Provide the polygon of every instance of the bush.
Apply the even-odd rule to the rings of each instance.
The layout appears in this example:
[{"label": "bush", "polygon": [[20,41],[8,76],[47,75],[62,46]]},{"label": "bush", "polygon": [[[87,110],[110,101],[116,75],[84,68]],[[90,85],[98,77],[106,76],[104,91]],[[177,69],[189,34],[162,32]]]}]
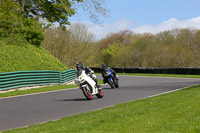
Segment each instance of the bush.
[{"label": "bush", "polygon": [[[14,1],[10,0],[4,0],[1,2],[0,9],[0,38],[3,39],[8,38],[9,41],[6,42],[16,42],[14,41],[17,40],[21,39],[22,41],[26,41],[31,44],[38,45],[40,45],[44,37],[42,26],[40,24],[35,18],[23,18],[20,14],[18,5],[16,5]],[[13,43],[9,43],[11,44]]]},{"label": "bush", "polygon": [[44,38],[43,30],[41,26],[37,20],[33,19],[25,18],[23,21],[23,27],[20,31],[25,40],[27,40],[28,43],[35,45],[40,45]]}]

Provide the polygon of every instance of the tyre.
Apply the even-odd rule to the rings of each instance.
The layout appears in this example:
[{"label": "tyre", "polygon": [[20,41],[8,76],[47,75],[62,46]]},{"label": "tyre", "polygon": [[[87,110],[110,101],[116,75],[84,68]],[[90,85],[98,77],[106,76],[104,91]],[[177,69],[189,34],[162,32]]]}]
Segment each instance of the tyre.
[{"label": "tyre", "polygon": [[83,87],[82,89],[83,93],[86,98],[86,99],[91,100],[92,100],[92,96],[93,98],[92,93],[92,92],[90,88],[88,90],[87,87]]},{"label": "tyre", "polygon": [[114,85],[112,83],[110,79],[108,79],[108,83],[110,86],[110,87],[114,89]]},{"label": "tyre", "polygon": [[119,88],[119,85],[117,80],[115,78],[114,82],[114,86],[117,88]]},{"label": "tyre", "polygon": [[95,95],[99,98],[103,98],[103,91],[101,90],[98,91],[100,92]]},{"label": "tyre", "polygon": [[117,88],[119,88],[119,85],[117,81],[115,84],[116,89]]}]

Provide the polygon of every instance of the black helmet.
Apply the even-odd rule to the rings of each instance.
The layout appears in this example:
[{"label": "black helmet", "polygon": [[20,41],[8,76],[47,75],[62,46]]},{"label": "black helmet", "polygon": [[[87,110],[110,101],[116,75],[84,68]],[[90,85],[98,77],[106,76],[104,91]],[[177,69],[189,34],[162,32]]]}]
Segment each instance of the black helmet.
[{"label": "black helmet", "polygon": [[108,67],[107,66],[106,64],[102,64],[102,68],[104,69]]},{"label": "black helmet", "polygon": [[76,68],[78,69],[82,69],[83,68],[83,64],[80,62],[76,64]]}]

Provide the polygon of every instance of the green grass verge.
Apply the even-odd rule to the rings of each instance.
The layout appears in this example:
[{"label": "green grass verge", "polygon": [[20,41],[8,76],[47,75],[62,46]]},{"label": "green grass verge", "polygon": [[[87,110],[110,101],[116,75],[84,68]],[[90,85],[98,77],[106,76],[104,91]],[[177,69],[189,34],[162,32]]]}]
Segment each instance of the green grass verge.
[{"label": "green grass verge", "polygon": [[4,93],[0,93],[0,97],[2,98],[4,97],[17,96],[21,95],[30,94],[44,92],[59,90],[73,88],[77,87],[77,85],[52,85],[54,86],[49,86],[38,88],[34,88],[26,90],[17,90]]},{"label": "green grass verge", "polygon": [[117,105],[96,111],[92,111],[87,113],[80,114],[60,119],[60,120],[34,125],[28,127],[2,132],[5,133],[36,133],[40,132],[47,133],[53,133],[57,132],[64,133],[89,133],[87,132],[96,133],[145,133],[182,133],[200,133],[200,109],[199,111],[200,103],[200,85],[196,86],[192,87],[171,93],[165,94],[158,96]]},{"label": "green grass verge", "polygon": [[158,77],[166,77],[181,78],[200,78],[200,75],[187,75],[173,74],[152,74],[138,73],[117,73],[117,75],[121,75],[132,76],[143,76]]}]

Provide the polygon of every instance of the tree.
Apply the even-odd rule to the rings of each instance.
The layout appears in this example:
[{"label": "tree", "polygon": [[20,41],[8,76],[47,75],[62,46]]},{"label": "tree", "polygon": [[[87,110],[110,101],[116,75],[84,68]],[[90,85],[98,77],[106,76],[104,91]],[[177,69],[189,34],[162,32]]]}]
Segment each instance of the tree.
[{"label": "tree", "polygon": [[110,66],[114,66],[114,64],[117,64],[113,62],[113,57],[115,57],[118,52],[125,46],[123,45],[119,42],[115,42],[115,43],[111,45],[106,49],[104,49],[102,50],[103,62],[109,65]]},{"label": "tree", "polygon": [[127,46],[128,45],[130,45],[131,37],[133,34],[132,32],[128,30],[123,30],[125,31],[121,31],[117,33],[114,33],[110,34],[105,38],[101,40],[100,40],[99,44],[102,50],[103,49],[107,49],[109,46],[110,45],[111,45],[117,42],[120,43],[121,43]]},{"label": "tree", "polygon": [[106,3],[105,0],[83,0],[82,4],[81,2],[82,8],[82,9],[88,13],[91,20],[95,23],[100,23],[100,19],[99,16],[107,16],[109,14],[109,10],[105,7]]},{"label": "tree", "polygon": [[75,23],[71,24],[69,29],[70,35],[71,40],[73,40],[73,43],[78,43],[82,44],[91,42],[92,40],[93,42],[94,36],[94,35],[89,32],[87,26],[85,24],[81,23]]},{"label": "tree", "polygon": [[20,9],[19,5],[15,5],[17,4],[12,0],[1,0],[0,9],[0,37],[9,38],[9,44],[11,43],[15,43],[17,39],[18,40],[25,41],[35,45],[40,45],[44,37],[43,34],[43,30],[41,26],[37,20],[33,18],[34,19],[26,18],[22,18],[19,11]]},{"label": "tree", "polygon": [[169,45],[173,43],[174,43],[175,39],[175,34],[176,36],[175,30],[171,30],[173,31],[167,31],[161,32],[156,35],[157,43],[162,44]]},{"label": "tree", "polygon": [[107,14],[108,10],[104,7],[105,5],[105,1],[103,0],[15,0],[16,4],[19,5],[20,5],[20,11],[22,18],[23,16],[28,17],[35,17],[44,19],[52,23],[57,22],[61,25],[66,24],[70,24],[69,20],[68,22],[68,17],[70,17],[75,14],[77,9],[80,8],[80,3],[83,10],[88,12],[89,16],[93,22],[97,23],[99,20],[99,16],[97,15],[101,15],[105,16]]},{"label": "tree", "polygon": [[6,37],[16,29],[16,27],[20,27],[20,23],[22,22],[22,19],[19,18],[17,12],[19,8],[20,7],[16,6],[13,0],[0,0],[0,37]]},{"label": "tree", "polygon": [[49,22],[53,23],[56,22],[60,23],[60,25],[65,24],[69,24],[68,17],[69,16],[71,16],[75,14],[75,9],[71,6],[77,2],[81,2],[84,0],[15,0],[16,4],[20,5],[21,9],[20,7],[21,16],[30,17],[35,17],[45,19]]},{"label": "tree", "polygon": [[86,26],[82,24],[76,23],[77,24],[72,24],[69,29],[70,30],[62,30],[61,28],[49,29],[45,30],[45,38],[43,42],[43,47],[49,51],[56,57],[62,61],[66,66],[73,67],[77,62],[81,62],[85,65],[91,66],[95,66],[98,62],[100,57],[99,54],[100,54],[98,44],[93,43],[92,34],[88,32],[87,28]]}]

